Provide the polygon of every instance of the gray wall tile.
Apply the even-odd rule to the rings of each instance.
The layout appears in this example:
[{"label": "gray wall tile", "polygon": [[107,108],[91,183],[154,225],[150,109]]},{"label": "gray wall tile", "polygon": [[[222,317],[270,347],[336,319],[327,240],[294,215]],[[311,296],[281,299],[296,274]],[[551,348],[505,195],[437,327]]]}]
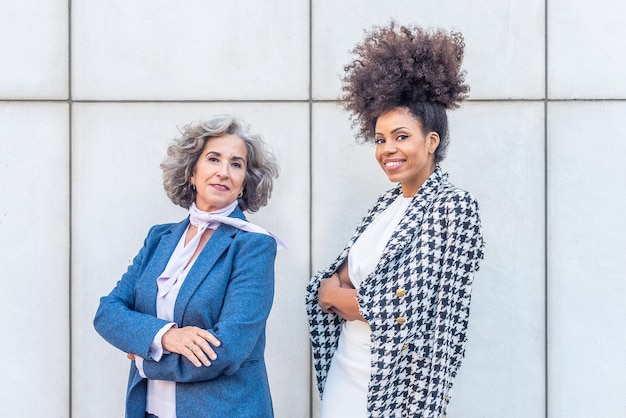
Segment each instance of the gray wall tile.
[{"label": "gray wall tile", "polygon": [[73,85],[75,97],[81,99],[168,100],[229,99],[306,99],[308,90],[308,8],[306,3],[283,0],[274,1],[272,7],[263,2],[244,0],[206,2],[197,0],[182,3],[159,0],[144,0],[131,2],[99,0],[73,3]]},{"label": "gray wall tile", "polygon": [[595,102],[591,103],[551,103],[549,110],[548,189],[549,285],[548,289],[549,323],[549,412],[551,418],[605,416],[626,416],[626,399],[623,395],[623,389],[626,385],[626,364],[623,353],[626,337],[623,329],[626,312],[624,301],[626,294],[626,245],[624,241],[626,226],[623,217],[623,209],[626,204],[626,179],[622,159],[626,153],[626,129],[621,120],[626,108],[624,103]]},{"label": "gray wall tile", "polygon": [[345,0],[320,0],[313,2],[312,64],[313,72],[313,97],[317,99],[335,99],[340,93],[340,78],[343,74],[343,67],[354,58],[348,53],[362,38],[364,30],[376,25],[386,25],[393,19],[402,24],[415,24],[428,28],[443,28],[462,32],[466,44],[464,66],[467,71],[467,80],[471,87],[471,99],[535,99],[544,97],[545,48],[544,13],[544,2],[539,0],[524,1],[518,0],[505,1],[493,0],[474,2],[455,0],[444,2],[416,2],[411,0],[383,1],[377,0],[364,3]]},{"label": "gray wall tile", "polygon": [[35,0],[6,0],[0,3],[0,93],[0,97],[6,99],[68,99],[68,24],[67,1],[53,0],[43,2]]},{"label": "gray wall tile", "polygon": [[554,0],[548,2],[548,42],[549,94],[551,99],[622,99],[626,97],[626,86],[623,80],[623,69],[626,64],[626,57],[623,52],[626,48],[626,28],[623,23],[626,7],[625,3],[605,0],[592,2],[581,0],[568,1]]},{"label": "gray wall tile", "polygon": [[64,104],[30,103],[0,103],[0,189],[3,193],[0,208],[0,275],[3,279],[3,289],[0,293],[0,315],[3,325],[3,335],[0,353],[4,359],[0,368],[2,379],[0,386],[0,417],[40,416],[66,417],[69,404],[69,362],[70,358],[69,287],[69,177],[68,106]]}]

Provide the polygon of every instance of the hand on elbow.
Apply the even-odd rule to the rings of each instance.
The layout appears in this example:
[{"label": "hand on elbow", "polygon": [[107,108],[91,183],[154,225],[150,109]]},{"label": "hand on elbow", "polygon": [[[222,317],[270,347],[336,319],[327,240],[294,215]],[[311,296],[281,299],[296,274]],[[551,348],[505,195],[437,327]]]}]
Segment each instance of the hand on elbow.
[{"label": "hand on elbow", "polygon": [[333,306],[331,301],[332,299],[332,294],[334,290],[341,287],[339,276],[337,274],[333,274],[333,275],[321,281],[318,291],[318,303],[321,308],[323,312],[328,313],[333,312]]},{"label": "hand on elbow", "polygon": [[217,347],[222,344],[215,336],[206,330],[193,326],[188,326],[181,328],[172,328],[165,333],[162,338],[162,344],[164,348],[173,353],[176,353],[184,356],[197,367],[206,366],[210,366],[212,361],[217,360],[217,355],[212,347]]}]

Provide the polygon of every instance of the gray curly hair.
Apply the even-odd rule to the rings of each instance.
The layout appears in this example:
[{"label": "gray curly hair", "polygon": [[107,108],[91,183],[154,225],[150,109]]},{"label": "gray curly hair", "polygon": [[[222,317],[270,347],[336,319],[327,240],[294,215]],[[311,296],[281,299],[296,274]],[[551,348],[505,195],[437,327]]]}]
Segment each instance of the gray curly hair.
[{"label": "gray curly hair", "polygon": [[168,148],[166,157],[160,166],[163,172],[163,186],[168,196],[173,203],[186,209],[195,201],[196,191],[192,189],[190,179],[193,174],[196,164],[208,140],[212,138],[230,134],[239,136],[244,142],[247,152],[247,161],[243,195],[237,200],[242,211],[255,212],[267,204],[272,192],[274,179],[279,176],[279,168],[273,155],[260,135],[251,133],[248,125],[242,120],[229,115],[218,115],[204,121],[193,122],[183,127],[181,131],[181,136],[175,139]]}]

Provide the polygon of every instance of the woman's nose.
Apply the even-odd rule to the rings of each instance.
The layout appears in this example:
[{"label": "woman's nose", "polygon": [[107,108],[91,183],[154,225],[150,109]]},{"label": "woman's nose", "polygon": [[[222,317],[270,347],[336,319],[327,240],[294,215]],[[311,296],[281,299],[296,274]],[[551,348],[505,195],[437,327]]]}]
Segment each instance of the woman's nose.
[{"label": "woman's nose", "polygon": [[382,153],[386,155],[395,153],[397,150],[396,146],[395,145],[392,141],[385,141],[382,146]]},{"label": "woman's nose", "polygon": [[227,164],[225,164],[220,166],[217,172],[218,176],[222,178],[227,178],[229,175],[229,168]]}]

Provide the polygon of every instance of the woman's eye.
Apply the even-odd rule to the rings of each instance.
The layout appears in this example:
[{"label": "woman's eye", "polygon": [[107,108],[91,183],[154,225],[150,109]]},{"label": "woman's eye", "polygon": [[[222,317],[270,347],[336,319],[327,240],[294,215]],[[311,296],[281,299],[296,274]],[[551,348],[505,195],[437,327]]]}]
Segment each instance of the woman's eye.
[{"label": "woman's eye", "polygon": [[233,162],[232,165],[233,167],[240,168],[242,167],[242,164],[238,162]]},{"label": "woman's eye", "polygon": [[216,157],[210,157],[209,156],[208,161],[213,162],[219,162],[219,159]]},{"label": "woman's eye", "polygon": [[397,140],[406,140],[408,137],[408,135],[404,134],[400,134],[399,136],[398,134]]},{"label": "woman's eye", "polygon": [[375,144],[381,144],[385,142],[384,138],[376,138],[375,140]]}]

